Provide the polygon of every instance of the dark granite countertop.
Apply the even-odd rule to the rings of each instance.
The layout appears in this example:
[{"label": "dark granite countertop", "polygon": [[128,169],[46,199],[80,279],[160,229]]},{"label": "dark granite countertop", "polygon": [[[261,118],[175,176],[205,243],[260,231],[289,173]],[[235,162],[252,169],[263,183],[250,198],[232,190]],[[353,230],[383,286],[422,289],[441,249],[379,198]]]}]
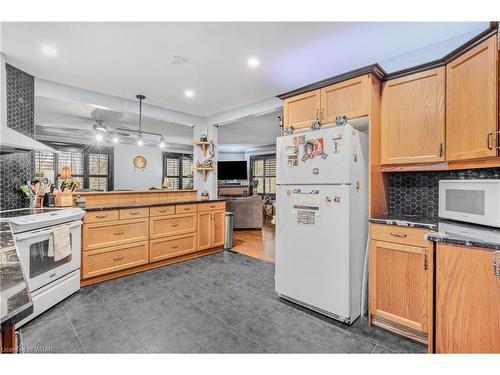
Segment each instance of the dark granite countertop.
[{"label": "dark granite countertop", "polygon": [[408,227],[421,228],[436,229],[438,224],[438,218],[424,217],[416,215],[396,215],[384,214],[386,215],[376,216],[368,220],[373,223],[402,226]]},{"label": "dark granite countertop", "polygon": [[438,242],[447,243],[455,245],[481,247],[496,250],[500,250],[500,229],[496,228],[464,223],[461,223],[449,220],[440,220],[436,229],[429,232],[426,236],[428,240]]},{"label": "dark granite countertop", "polygon": [[3,330],[25,318],[33,312],[33,304],[16,248],[10,225],[8,221],[1,221],[0,224],[0,325],[0,329]]},{"label": "dark granite countertop", "polygon": [[188,200],[167,202],[163,201],[164,202],[137,203],[127,204],[113,204],[83,208],[86,212],[98,211],[102,211],[115,209],[126,208],[138,208],[147,207],[164,206],[184,204],[205,203],[224,201],[227,199],[221,198],[215,198],[217,199],[202,200],[198,199],[194,200]]}]

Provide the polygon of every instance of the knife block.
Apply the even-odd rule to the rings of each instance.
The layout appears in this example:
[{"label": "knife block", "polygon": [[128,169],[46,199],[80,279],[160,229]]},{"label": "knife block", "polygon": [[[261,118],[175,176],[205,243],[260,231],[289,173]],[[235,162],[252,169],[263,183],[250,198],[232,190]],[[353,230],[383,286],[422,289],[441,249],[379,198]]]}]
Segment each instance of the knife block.
[{"label": "knife block", "polygon": [[73,197],[71,192],[67,191],[68,192],[60,192],[55,195],[55,206],[60,207],[71,207],[73,204]]}]

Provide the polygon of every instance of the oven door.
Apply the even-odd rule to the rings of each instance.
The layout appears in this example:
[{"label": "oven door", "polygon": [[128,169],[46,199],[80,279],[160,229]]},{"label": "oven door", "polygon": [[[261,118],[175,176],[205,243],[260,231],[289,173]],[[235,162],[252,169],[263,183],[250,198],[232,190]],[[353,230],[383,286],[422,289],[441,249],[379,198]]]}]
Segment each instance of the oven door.
[{"label": "oven door", "polygon": [[497,227],[500,227],[500,180],[472,180],[448,181],[444,180],[439,182],[439,216],[443,218]]},{"label": "oven door", "polygon": [[[81,226],[82,222],[79,220],[67,224],[16,234],[14,236],[21,261],[27,278],[29,289],[34,291],[47,284],[79,268],[81,259],[80,249],[81,243]],[[70,232],[71,254],[64,258],[54,262],[54,257],[48,256],[49,240],[55,229],[64,226],[69,226]]]}]

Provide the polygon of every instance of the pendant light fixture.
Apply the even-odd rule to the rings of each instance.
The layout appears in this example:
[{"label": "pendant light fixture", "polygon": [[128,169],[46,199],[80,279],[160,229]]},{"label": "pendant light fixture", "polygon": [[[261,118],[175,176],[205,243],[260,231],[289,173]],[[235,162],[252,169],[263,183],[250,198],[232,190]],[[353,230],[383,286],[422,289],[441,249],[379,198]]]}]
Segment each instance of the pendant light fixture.
[{"label": "pendant light fixture", "polygon": [[139,94],[135,96],[139,101],[139,111],[138,126],[138,130],[132,130],[124,128],[118,128],[114,130],[114,134],[113,141],[114,143],[118,143],[117,132],[130,133],[132,132],[137,133],[137,146],[144,146],[144,139],[143,135],[151,135],[159,138],[158,143],[158,147],[162,148],[162,149],[166,147],[165,139],[163,135],[158,133],[150,132],[142,130],[142,101],[146,98],[143,94]]}]

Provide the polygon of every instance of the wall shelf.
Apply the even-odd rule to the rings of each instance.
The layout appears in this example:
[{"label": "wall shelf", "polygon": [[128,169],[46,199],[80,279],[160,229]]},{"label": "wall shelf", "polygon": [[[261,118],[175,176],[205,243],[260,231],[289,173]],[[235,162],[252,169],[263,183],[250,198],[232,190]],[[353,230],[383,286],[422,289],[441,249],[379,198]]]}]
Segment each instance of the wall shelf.
[{"label": "wall shelf", "polygon": [[194,145],[201,147],[203,151],[204,157],[206,157],[207,151],[210,144],[210,142],[208,141],[195,141],[197,142],[193,142],[193,146]]}]

